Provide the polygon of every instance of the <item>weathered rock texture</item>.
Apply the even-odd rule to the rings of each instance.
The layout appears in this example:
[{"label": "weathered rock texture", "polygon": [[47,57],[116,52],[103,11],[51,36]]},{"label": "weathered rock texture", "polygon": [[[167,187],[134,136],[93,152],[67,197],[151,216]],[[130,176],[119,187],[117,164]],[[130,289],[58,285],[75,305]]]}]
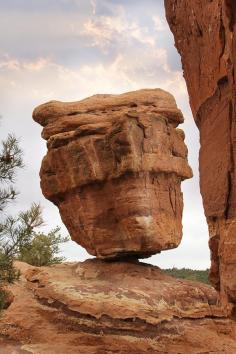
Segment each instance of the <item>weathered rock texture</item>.
[{"label": "weathered rock texture", "polygon": [[142,90],[119,95],[96,95],[77,103],[64,103],[53,101],[38,107],[34,110],[33,118],[44,127],[42,137],[47,140],[48,152],[43,161],[41,171],[41,185],[44,196],[56,204],[59,208],[62,219],[67,227],[73,240],[79,243],[91,254],[101,258],[112,258],[132,255],[143,257],[178,246],[182,235],[182,211],[183,205],[180,185],[182,180],[191,177],[192,172],[187,162],[187,149],[184,143],[184,132],[176,127],[183,122],[183,115],[177,107],[173,96],[159,88],[152,90]]},{"label": "weathered rock texture", "polygon": [[216,291],[209,286],[199,283],[172,278],[164,273],[157,267],[141,263],[119,262],[106,262],[94,259],[78,264],[65,264],[49,267],[36,268],[23,264],[17,263],[23,273],[20,282],[10,287],[15,296],[13,303],[4,313],[0,322],[0,352],[6,354],[10,353],[59,354],[91,353],[102,354],[106,353],[163,354],[201,354],[206,353],[231,354],[236,352],[236,323],[225,317],[225,313],[218,305]]},{"label": "weathered rock texture", "polygon": [[184,73],[190,98],[190,102],[195,120],[200,132],[201,147],[200,152],[200,184],[204,207],[209,227],[212,264],[211,271],[211,280],[215,287],[221,291],[222,301],[227,304],[227,302],[236,303],[236,176],[235,172],[236,148],[236,87],[235,83],[236,67],[236,2],[232,0],[204,0],[200,1],[192,0],[165,0],[167,18],[175,39],[176,46],[181,55]]}]

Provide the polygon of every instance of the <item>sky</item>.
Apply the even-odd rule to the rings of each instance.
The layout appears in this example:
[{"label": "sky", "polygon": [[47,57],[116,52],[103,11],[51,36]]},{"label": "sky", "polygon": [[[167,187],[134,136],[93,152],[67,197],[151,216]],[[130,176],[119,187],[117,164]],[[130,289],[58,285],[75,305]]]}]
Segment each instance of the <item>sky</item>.
[{"label": "sky", "polygon": [[[209,269],[210,262],[207,225],[205,220],[199,188],[198,167],[199,135],[191,113],[185,82],[183,78],[180,58],[174,45],[174,41],[165,18],[164,5],[162,0],[6,0],[0,0],[0,114],[1,118],[0,139],[5,138],[10,131],[20,138],[20,144],[24,152],[25,168],[18,173],[16,185],[21,195],[7,210],[14,215],[19,211],[28,209],[32,202],[40,202],[43,207],[46,230],[58,225],[62,227],[63,234],[67,234],[67,230],[62,224],[57,208],[43,197],[40,189],[39,172],[41,161],[46,152],[46,144],[41,137],[41,127],[32,120],[32,111],[36,106],[49,100],[76,101],[97,93],[120,93],[145,88],[161,88],[170,92],[175,96],[178,106],[184,114],[185,122],[182,126],[186,135],[185,141],[189,150],[189,161],[194,173],[193,179],[182,182],[182,190],[184,195],[183,238],[180,246],[174,250],[165,251],[146,260],[163,268],[182,267],[197,269]],[[78,245],[71,241],[62,247],[62,253],[67,259],[82,261],[90,256]]]}]

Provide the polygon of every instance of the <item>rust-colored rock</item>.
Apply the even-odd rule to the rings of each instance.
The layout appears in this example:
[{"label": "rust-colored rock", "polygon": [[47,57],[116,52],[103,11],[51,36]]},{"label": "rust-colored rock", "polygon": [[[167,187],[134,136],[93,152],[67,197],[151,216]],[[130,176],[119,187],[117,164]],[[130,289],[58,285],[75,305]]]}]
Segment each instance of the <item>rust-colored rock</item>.
[{"label": "rust-colored rock", "polygon": [[167,18],[171,29],[175,37],[176,46],[181,55],[184,73],[190,98],[190,102],[195,120],[200,132],[201,147],[200,152],[200,184],[202,196],[210,233],[210,245],[212,257],[211,279],[216,288],[220,289],[222,302],[236,303],[236,176],[235,172],[236,152],[236,52],[236,2],[232,0],[204,0],[200,1],[190,0],[165,0]]},{"label": "rust-colored rock", "polygon": [[184,143],[184,132],[176,127],[183,122],[183,115],[178,108],[172,95],[159,89],[137,91],[118,95],[96,95],[82,101],[73,103],[50,102],[35,109],[33,118],[44,127],[42,135],[47,140],[48,152],[43,161],[41,171],[41,185],[44,196],[56,204],[59,208],[62,219],[69,231],[72,239],[84,247],[91,254],[101,258],[112,258],[130,255],[145,257],[179,245],[182,234],[182,211],[183,205],[180,185],[182,180],[191,177],[192,172],[187,162],[187,149]]},{"label": "rust-colored rock", "polygon": [[5,354],[16,353],[52,354],[73,354],[77,353],[90,354],[119,353],[126,354],[159,354],[197,354],[204,353],[231,354],[236,352],[236,323],[225,317],[225,313],[218,304],[216,291],[208,285],[195,282],[172,278],[163,272],[157,267],[141,263],[121,262],[106,262],[95,259],[80,263],[68,263],[49,267],[35,268],[26,264],[18,263],[22,273],[21,281],[10,287],[15,297],[11,306],[3,313],[0,323],[0,352]]}]

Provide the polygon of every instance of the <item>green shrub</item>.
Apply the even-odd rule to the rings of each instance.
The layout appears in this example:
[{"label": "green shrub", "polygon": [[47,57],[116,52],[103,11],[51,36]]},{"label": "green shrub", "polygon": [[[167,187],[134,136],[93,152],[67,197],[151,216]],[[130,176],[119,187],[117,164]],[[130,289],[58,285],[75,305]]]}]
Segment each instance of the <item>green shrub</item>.
[{"label": "green shrub", "polygon": [[7,300],[7,296],[6,292],[2,289],[1,288],[0,295],[0,311],[4,309],[5,309]]},{"label": "green shrub", "polygon": [[17,169],[23,167],[22,154],[18,141],[14,135],[9,134],[6,140],[2,141],[0,151],[0,310],[6,307],[9,301],[9,296],[7,302],[7,293],[3,287],[8,283],[12,283],[19,278],[19,272],[14,266],[14,260],[20,260],[36,266],[49,265],[63,261],[63,257],[58,257],[61,243],[68,241],[68,237],[62,237],[60,233],[60,228],[58,227],[52,230],[48,233],[39,232],[39,228],[43,226],[44,222],[42,216],[42,210],[40,205],[33,203],[30,209],[20,213],[15,217],[5,215],[4,210],[9,203],[15,199],[18,193],[14,187],[16,173]]},{"label": "green shrub", "polygon": [[14,281],[19,279],[20,274],[19,270],[16,269],[13,264],[13,260],[11,257],[7,257],[5,254],[0,251],[0,284],[11,283],[15,282]]},{"label": "green shrub", "polygon": [[17,169],[23,167],[22,152],[19,146],[18,141],[14,135],[9,134],[6,140],[2,141],[1,145],[0,154],[0,310],[4,308],[7,304],[7,293],[4,289],[5,283],[11,283],[15,280],[19,278],[19,272],[14,268],[13,263],[13,259],[12,255],[5,252],[4,245],[7,246],[4,241],[4,235],[3,237],[5,220],[4,219],[5,215],[3,212],[9,202],[13,201],[16,197],[18,193],[14,188],[15,177]]},{"label": "green shrub", "polygon": [[209,269],[203,270],[193,270],[185,268],[180,269],[174,268],[170,269],[165,269],[165,272],[170,275],[177,278],[187,279],[189,280],[202,282],[208,284],[209,284],[208,276],[209,274]]},{"label": "green shrub", "polygon": [[0,233],[1,237],[0,246],[0,255],[1,253],[4,260],[4,256],[7,263],[9,259],[9,267],[13,264],[10,262],[14,259],[26,262],[35,266],[46,266],[61,262],[65,259],[59,256],[60,250],[60,244],[66,242],[70,239],[61,235],[59,226],[46,233],[40,232],[39,230],[44,224],[42,216],[42,209],[40,205],[34,203],[29,210],[20,213],[16,218],[8,217],[2,225]]},{"label": "green shrub", "polygon": [[59,226],[48,233],[49,234],[37,233],[33,233],[31,242],[20,248],[19,254],[17,258],[20,260],[35,266],[46,266],[54,264],[61,263],[64,259],[63,257],[59,257],[60,247],[59,249],[60,244],[68,241],[68,238],[66,236],[65,238],[61,236]]}]

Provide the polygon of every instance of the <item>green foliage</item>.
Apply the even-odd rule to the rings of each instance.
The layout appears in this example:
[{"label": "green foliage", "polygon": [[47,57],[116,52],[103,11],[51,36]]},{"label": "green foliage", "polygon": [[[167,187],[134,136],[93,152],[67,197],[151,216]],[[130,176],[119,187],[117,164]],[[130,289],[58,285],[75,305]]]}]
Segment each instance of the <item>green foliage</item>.
[{"label": "green foliage", "polygon": [[19,213],[16,217],[6,216],[3,212],[9,202],[15,199],[18,194],[14,188],[15,178],[17,169],[23,167],[22,152],[19,147],[18,140],[12,135],[8,135],[7,139],[2,142],[2,148],[0,148],[0,215],[0,311],[6,305],[7,293],[4,289],[5,283],[12,283],[19,278],[19,272],[14,266],[14,260],[20,260],[36,266],[50,265],[62,262],[64,258],[58,256],[60,251],[60,244],[68,241],[68,237],[62,237],[59,226],[48,233],[39,232],[39,228],[44,225],[41,206],[38,204],[33,203],[29,210]]},{"label": "green foliage", "polygon": [[204,283],[209,284],[208,276],[209,272],[209,270],[193,270],[185,268],[180,269],[174,268],[170,269],[165,269],[165,272],[170,275],[177,278],[187,279],[189,280],[196,281]]},{"label": "green foliage", "polygon": [[18,257],[18,260],[23,261],[35,266],[45,266],[60,263],[65,259],[62,257],[57,257],[60,251],[59,246],[62,243],[69,241],[69,237],[62,237],[60,233],[60,228],[58,227],[49,232],[48,234],[38,233],[32,233],[32,240],[21,247]]},{"label": "green foliage", "polygon": [[[19,146],[18,141],[14,135],[9,134],[6,140],[2,141],[1,145],[0,154],[0,181],[1,185],[0,192],[0,213],[4,210],[8,203],[16,198],[17,193],[13,185],[15,181],[15,177],[17,169],[23,167],[22,152]],[[5,220],[4,222],[1,217],[0,224],[0,310],[4,308],[6,304],[7,294],[3,288],[6,283],[11,283],[15,280],[19,278],[19,272],[14,268],[13,263],[13,259],[11,255],[5,252],[3,241],[4,228]],[[2,213],[0,215],[2,218]]]},{"label": "green foliage", "polygon": [[13,260],[11,257],[7,257],[5,254],[0,251],[0,311],[6,307],[7,301],[7,293],[4,289],[4,285],[7,283],[13,283],[14,281],[19,279],[20,273],[13,265]]},{"label": "green foliage", "polygon": [[7,301],[7,296],[6,292],[2,289],[0,291],[0,311],[4,309]]},{"label": "green foliage", "polygon": [[30,209],[24,212],[22,212],[15,218],[11,217],[7,217],[5,221],[0,226],[0,252],[10,259],[17,259],[36,266],[46,266],[62,262],[64,258],[58,256],[60,249],[60,244],[68,241],[69,237],[62,237],[59,226],[47,233],[36,231],[45,224],[42,217],[42,210],[40,205],[33,203]]},{"label": "green foliage", "polygon": [[43,225],[42,212],[40,205],[33,203],[30,209],[24,212],[19,213],[17,217],[8,216],[0,225],[0,248],[4,254],[5,254],[9,257],[13,257],[17,258],[22,247],[23,247],[30,243],[32,240],[34,229]]},{"label": "green foliage", "polygon": [[[69,241],[68,237],[62,237],[59,226],[47,233],[36,231],[45,224],[42,217],[42,210],[40,205],[34,203],[29,210],[22,212],[16,217],[8,216],[0,225],[0,283],[2,287],[7,283],[12,283],[19,278],[19,273],[15,268],[13,264],[13,260],[18,260],[23,261],[35,266],[48,266],[53,264],[62,262],[64,258],[58,256],[60,249],[60,244]],[[5,297],[3,287],[0,291],[0,308],[4,306],[4,301]]]},{"label": "green foliage", "polygon": [[8,257],[7,255],[0,251],[0,284],[11,283],[12,283],[16,280],[19,279],[20,274],[19,270],[16,269],[13,264],[13,259],[12,257]]},{"label": "green foliage", "polygon": [[12,283],[19,278],[20,272],[13,266],[13,262],[12,258],[8,257],[3,253],[0,250],[0,311],[6,307],[7,301],[7,293],[4,289],[4,285],[7,283]]},{"label": "green foliage", "polygon": [[22,152],[19,146],[18,141],[14,135],[9,134],[6,140],[2,141],[2,145],[0,153],[0,183],[4,186],[0,190],[0,211],[2,211],[10,201],[14,200],[17,194],[12,184],[14,183],[17,168],[22,168],[23,166],[22,156]]}]

